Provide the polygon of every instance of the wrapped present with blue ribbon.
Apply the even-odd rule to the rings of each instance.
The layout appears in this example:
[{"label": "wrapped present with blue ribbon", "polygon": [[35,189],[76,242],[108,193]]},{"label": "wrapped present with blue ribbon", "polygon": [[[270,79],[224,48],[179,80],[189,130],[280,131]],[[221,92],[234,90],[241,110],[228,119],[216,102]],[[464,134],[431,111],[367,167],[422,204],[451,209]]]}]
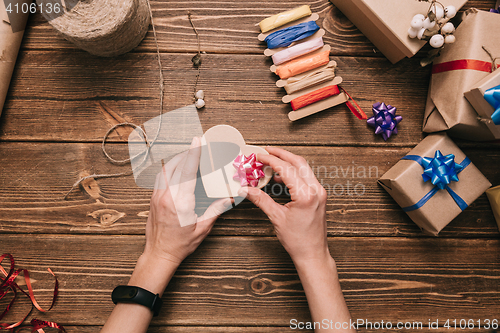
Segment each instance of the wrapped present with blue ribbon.
[{"label": "wrapped present with blue ribbon", "polygon": [[500,69],[488,75],[483,79],[476,83],[471,90],[464,93],[464,95],[477,113],[477,121],[484,123],[495,139],[500,139]]},{"label": "wrapped present with blue ribbon", "polygon": [[436,235],[449,223],[490,187],[490,183],[446,134],[433,134],[428,136],[381,177],[378,182],[394,199],[417,225],[422,229],[432,234]]}]

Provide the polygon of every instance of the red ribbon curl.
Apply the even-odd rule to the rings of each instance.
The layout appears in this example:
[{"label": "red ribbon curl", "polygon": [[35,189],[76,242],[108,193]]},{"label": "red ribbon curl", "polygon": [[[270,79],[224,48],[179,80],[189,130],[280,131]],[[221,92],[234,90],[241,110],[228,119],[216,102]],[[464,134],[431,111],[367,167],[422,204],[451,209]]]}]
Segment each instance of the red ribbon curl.
[{"label": "red ribbon curl", "polygon": [[[32,306],[28,313],[19,321],[12,324],[0,323],[0,330],[9,330],[13,333],[13,329],[21,325],[32,311],[34,307],[43,313],[51,310],[54,305],[58,292],[58,281],[55,275],[49,267],[48,269],[49,273],[53,275],[55,279],[55,283],[52,302],[49,308],[45,310],[39,305],[35,298],[28,270],[24,269],[15,270],[15,264],[13,256],[10,254],[3,254],[0,258],[0,271],[4,274],[5,278],[0,277],[0,300],[4,298],[11,290],[14,294],[14,296],[5,309],[0,315],[0,321],[7,314],[17,298],[17,291],[21,291],[25,295],[31,300]],[[50,322],[33,319],[31,322],[32,332],[44,333],[43,328],[46,327],[50,327],[59,329],[59,332],[66,332],[63,326],[53,322]],[[28,289],[28,293],[20,287],[15,281],[15,280],[22,272]],[[1,264],[6,257],[10,260],[10,268],[8,274],[1,265]],[[14,332],[18,332],[26,327],[20,327]]]}]

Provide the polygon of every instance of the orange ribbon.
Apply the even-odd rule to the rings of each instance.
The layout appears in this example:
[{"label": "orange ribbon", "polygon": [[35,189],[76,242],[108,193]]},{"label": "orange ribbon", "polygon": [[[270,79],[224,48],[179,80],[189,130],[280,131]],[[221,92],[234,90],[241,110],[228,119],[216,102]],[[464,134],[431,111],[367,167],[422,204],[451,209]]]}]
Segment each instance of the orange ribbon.
[{"label": "orange ribbon", "polygon": [[286,79],[295,75],[297,75],[321,66],[325,65],[329,63],[329,57],[330,51],[329,50],[302,57],[296,59],[279,66],[276,70],[276,74],[280,76],[281,79]]},{"label": "orange ribbon", "polygon": [[[52,302],[49,309],[45,310],[39,305],[35,298],[28,270],[24,269],[15,270],[15,264],[13,256],[10,254],[3,254],[0,258],[0,271],[4,274],[5,278],[0,278],[0,300],[7,295],[10,289],[14,294],[13,298],[2,313],[0,315],[0,320],[7,314],[17,297],[17,289],[25,295],[31,300],[32,306],[28,313],[24,317],[23,319],[18,322],[12,324],[0,323],[0,330],[13,330],[13,328],[20,326],[32,311],[35,306],[39,311],[44,312],[51,310],[54,305],[58,292],[58,281],[51,269],[48,269],[49,273],[55,277],[55,283]],[[44,333],[42,327],[49,327],[58,328],[60,332],[66,332],[63,326],[56,323],[37,320],[36,318],[31,321],[32,328],[33,326],[32,332]],[[22,272],[28,289],[28,293],[19,286],[15,281],[15,280]],[[1,265],[1,264],[5,258],[10,258],[10,268],[8,274]],[[25,327],[21,327],[16,330],[17,332]]]}]

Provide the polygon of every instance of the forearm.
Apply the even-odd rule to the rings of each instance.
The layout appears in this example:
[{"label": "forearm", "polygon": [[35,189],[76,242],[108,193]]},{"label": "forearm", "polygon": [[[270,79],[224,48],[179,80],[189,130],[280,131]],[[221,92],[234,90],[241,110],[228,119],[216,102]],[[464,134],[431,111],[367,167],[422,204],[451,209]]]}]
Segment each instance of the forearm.
[{"label": "forearm", "polygon": [[[128,285],[140,287],[161,296],[175,272],[178,266],[177,264],[158,260],[151,256],[143,255],[139,258],[132,275],[129,281]],[[141,305],[125,303],[118,303],[115,307],[102,330],[101,333],[119,332],[124,333],[131,332],[135,333],[146,332],[151,320],[153,316],[151,310]]]},{"label": "forearm", "polygon": [[[357,332],[349,326],[351,317],[342,293],[339,281],[335,261],[329,255],[327,259],[320,261],[309,261],[305,263],[295,263],[298,273],[306,295],[313,321],[323,323],[328,322],[328,325],[320,325],[329,327],[327,329],[321,328],[314,331],[319,332]],[[335,323],[341,328],[336,329]]]}]

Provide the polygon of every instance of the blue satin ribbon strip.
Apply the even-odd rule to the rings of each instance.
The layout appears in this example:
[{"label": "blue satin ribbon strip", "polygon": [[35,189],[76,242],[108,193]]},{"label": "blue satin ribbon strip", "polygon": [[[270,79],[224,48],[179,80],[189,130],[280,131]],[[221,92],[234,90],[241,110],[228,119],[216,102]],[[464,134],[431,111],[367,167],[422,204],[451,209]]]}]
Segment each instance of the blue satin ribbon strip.
[{"label": "blue satin ribbon strip", "polygon": [[293,42],[301,40],[310,36],[320,29],[320,28],[315,21],[310,21],[302,23],[282,29],[268,35],[265,39],[268,48],[271,49],[288,46]]},{"label": "blue satin ribbon strip", "polygon": [[471,162],[467,156],[461,163],[454,163],[454,155],[451,154],[443,156],[439,150],[437,150],[434,158],[423,157],[416,155],[408,155],[402,158],[404,160],[409,160],[414,161],[421,165],[425,170],[422,176],[424,181],[430,180],[435,187],[425,195],[415,204],[407,207],[403,207],[403,211],[407,212],[419,209],[426,204],[428,200],[432,198],[440,189],[446,189],[450,195],[462,211],[466,209],[469,205],[447,185],[452,181],[458,181],[457,175],[467,167]]},{"label": "blue satin ribbon strip", "polygon": [[484,98],[494,109],[495,110],[491,117],[495,125],[500,125],[500,85],[497,86],[492,88],[485,91]]}]

